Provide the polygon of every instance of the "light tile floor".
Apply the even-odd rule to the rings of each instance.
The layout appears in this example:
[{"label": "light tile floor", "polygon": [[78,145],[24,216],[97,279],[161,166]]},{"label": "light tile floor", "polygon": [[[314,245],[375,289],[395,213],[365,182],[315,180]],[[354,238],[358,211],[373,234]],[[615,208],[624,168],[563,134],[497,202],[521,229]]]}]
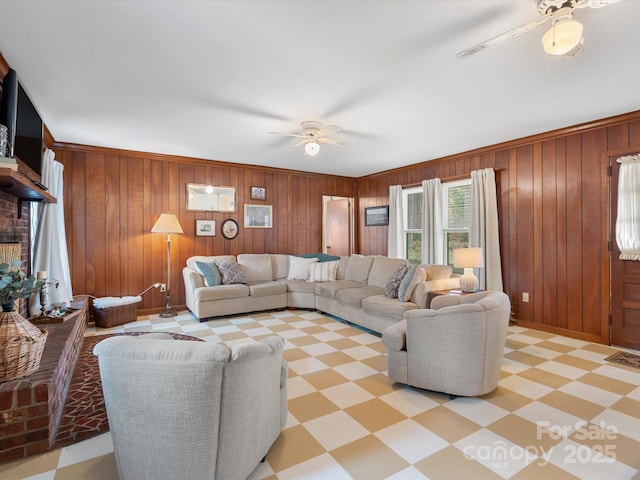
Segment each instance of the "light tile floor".
[{"label": "light tile floor", "polygon": [[[473,478],[478,479],[640,479],[640,370],[609,363],[604,360],[615,348],[512,326],[507,341],[499,389],[480,398],[457,398],[394,384],[386,376],[386,355],[380,337],[313,311],[281,311],[245,316],[239,316],[199,323],[188,311],[171,320],[143,316],[134,323],[110,329],[89,328],[87,335],[137,331],[166,331],[202,337],[205,341],[232,343],[251,341],[275,334],[287,340],[284,355],[289,364],[288,398],[289,414],[285,429],[251,479],[360,480],[388,479],[401,480]],[[1,479],[58,480],[110,480],[118,478],[109,433],[35,458],[0,466]]]}]

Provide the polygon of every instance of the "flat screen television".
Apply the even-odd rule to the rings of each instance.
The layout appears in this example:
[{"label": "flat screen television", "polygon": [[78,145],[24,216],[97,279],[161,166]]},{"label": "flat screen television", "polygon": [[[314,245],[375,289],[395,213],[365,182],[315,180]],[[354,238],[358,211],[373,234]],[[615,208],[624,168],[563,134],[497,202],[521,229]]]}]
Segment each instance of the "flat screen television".
[{"label": "flat screen television", "polygon": [[0,124],[7,126],[9,147],[8,156],[16,157],[24,163],[27,168],[20,164],[19,170],[34,182],[41,182],[43,151],[43,122],[38,112],[18,79],[16,71],[11,68],[2,81],[2,94],[0,106]]}]

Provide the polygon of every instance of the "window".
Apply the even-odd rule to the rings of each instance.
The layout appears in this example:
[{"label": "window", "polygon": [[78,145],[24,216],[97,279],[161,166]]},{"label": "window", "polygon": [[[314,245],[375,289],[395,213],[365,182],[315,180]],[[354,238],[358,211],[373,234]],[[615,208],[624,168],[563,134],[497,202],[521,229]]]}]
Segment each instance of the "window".
[{"label": "window", "polygon": [[[471,178],[459,181],[443,183],[443,210],[442,214],[445,255],[448,264],[453,266],[453,249],[468,247],[469,238],[471,187]],[[403,189],[403,209],[405,218],[404,229],[406,244],[405,259],[414,264],[421,264],[423,190],[421,186]],[[456,273],[462,273],[462,269],[460,271]]]},{"label": "window", "polygon": [[[471,179],[465,179],[465,180],[443,183],[443,205],[446,210],[443,213],[443,228],[445,255],[448,265],[453,266],[453,249],[460,248],[467,248],[469,245],[469,235],[471,208]],[[453,269],[457,273],[462,273],[464,269]]]},{"label": "window", "polygon": [[406,248],[405,257],[411,264],[421,264],[422,221],[423,195],[422,186],[413,188],[403,189],[403,210],[405,214],[405,225],[404,227]]}]

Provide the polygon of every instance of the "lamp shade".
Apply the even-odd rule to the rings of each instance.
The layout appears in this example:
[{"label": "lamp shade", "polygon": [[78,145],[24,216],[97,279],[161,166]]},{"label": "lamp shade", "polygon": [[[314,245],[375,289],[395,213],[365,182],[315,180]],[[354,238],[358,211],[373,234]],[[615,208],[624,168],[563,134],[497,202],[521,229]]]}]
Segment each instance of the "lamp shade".
[{"label": "lamp shade", "polygon": [[304,147],[305,153],[310,156],[315,156],[319,153],[320,149],[320,144],[314,141],[310,142],[306,143]]},{"label": "lamp shade", "polygon": [[484,267],[484,262],[482,248],[478,247],[471,248],[453,249],[453,257],[454,267],[459,268],[479,268]]},{"label": "lamp shade", "polygon": [[184,232],[175,214],[162,213],[154,225],[151,230],[152,233],[175,233],[180,234]]},{"label": "lamp shade", "polygon": [[543,47],[546,53],[554,55],[565,55],[579,45],[582,39],[583,28],[582,24],[570,16],[556,19],[551,28],[543,35],[542,40]]}]

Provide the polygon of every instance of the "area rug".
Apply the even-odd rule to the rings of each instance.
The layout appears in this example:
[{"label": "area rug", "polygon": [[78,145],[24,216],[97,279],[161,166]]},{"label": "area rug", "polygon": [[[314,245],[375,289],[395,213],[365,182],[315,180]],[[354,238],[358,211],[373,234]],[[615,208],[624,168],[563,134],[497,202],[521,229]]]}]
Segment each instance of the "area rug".
[{"label": "area rug", "polygon": [[[107,334],[93,336],[84,338],[76,366],[71,381],[55,440],[52,449],[58,449],[95,436],[105,432],[109,429],[99,372],[98,359],[93,353],[93,349],[96,344],[106,338],[126,334]],[[174,333],[168,333],[175,338],[184,340],[201,341],[200,338]],[[150,332],[132,332],[125,335],[140,335]]]},{"label": "area rug", "polygon": [[606,357],[605,360],[610,362],[619,364],[627,366],[634,368],[640,369],[640,355],[630,353],[621,351]]}]

